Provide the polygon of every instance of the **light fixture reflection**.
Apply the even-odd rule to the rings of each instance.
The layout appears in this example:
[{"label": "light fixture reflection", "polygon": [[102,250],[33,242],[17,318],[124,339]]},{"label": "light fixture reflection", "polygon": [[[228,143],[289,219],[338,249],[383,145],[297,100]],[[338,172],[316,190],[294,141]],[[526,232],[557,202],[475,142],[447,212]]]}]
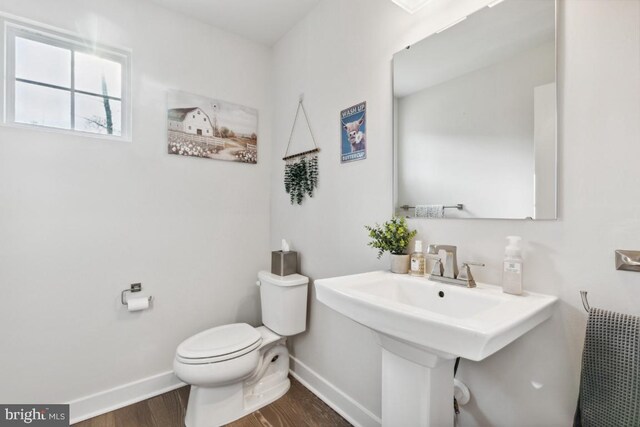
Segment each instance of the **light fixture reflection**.
[{"label": "light fixture reflection", "polygon": [[409,13],[413,14],[432,0],[392,0],[395,4],[399,6]]}]

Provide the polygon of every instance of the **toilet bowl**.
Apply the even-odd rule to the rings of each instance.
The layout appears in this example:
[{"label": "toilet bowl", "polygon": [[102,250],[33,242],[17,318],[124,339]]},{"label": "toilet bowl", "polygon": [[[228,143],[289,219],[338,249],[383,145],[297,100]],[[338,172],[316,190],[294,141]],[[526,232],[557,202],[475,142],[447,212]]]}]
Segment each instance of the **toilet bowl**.
[{"label": "toilet bowl", "polygon": [[264,326],[254,327],[244,323],[239,323],[220,326],[203,331],[183,341],[177,348],[174,360],[174,371],[177,377],[191,386],[185,421],[186,427],[215,427],[234,421],[278,399],[288,391],[290,384],[288,377],[289,355],[286,345],[286,337],[306,330],[306,307],[308,278],[297,274],[281,277],[263,271],[258,274]]}]

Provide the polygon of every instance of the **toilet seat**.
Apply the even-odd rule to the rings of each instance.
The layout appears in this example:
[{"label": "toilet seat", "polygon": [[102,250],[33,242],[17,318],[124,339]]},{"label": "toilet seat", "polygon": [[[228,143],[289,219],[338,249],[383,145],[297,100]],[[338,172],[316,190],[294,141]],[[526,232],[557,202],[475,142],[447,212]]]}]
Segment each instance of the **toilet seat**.
[{"label": "toilet seat", "polygon": [[255,350],[260,346],[262,341],[261,334],[253,327],[245,323],[236,323],[217,327],[206,330],[191,337],[184,341],[177,347],[176,358],[179,362],[187,364],[205,364],[221,362],[240,357]]}]

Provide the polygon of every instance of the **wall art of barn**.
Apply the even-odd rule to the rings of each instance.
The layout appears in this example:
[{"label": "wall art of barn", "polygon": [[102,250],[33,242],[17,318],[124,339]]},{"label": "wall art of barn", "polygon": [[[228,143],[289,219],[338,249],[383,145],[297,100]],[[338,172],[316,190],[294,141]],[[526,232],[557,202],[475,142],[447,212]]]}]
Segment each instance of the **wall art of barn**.
[{"label": "wall art of barn", "polygon": [[178,91],[170,91],[168,95],[168,113],[167,118],[168,154],[232,161],[255,164],[257,160],[258,128],[258,111],[252,108],[224,101]]}]

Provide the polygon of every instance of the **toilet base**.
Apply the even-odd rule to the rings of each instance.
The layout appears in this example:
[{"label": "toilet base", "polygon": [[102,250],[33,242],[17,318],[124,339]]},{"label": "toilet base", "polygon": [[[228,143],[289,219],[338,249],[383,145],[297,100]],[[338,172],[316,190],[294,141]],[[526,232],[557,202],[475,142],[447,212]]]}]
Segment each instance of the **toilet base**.
[{"label": "toilet base", "polygon": [[283,345],[279,345],[273,350],[280,354],[274,361],[269,360],[263,375],[257,380],[250,378],[240,382],[222,386],[210,387],[192,386],[186,411],[185,422],[185,427],[217,427],[229,423],[245,416],[273,402],[283,396],[290,389],[290,381],[288,377],[288,371],[289,363],[288,352]]}]

